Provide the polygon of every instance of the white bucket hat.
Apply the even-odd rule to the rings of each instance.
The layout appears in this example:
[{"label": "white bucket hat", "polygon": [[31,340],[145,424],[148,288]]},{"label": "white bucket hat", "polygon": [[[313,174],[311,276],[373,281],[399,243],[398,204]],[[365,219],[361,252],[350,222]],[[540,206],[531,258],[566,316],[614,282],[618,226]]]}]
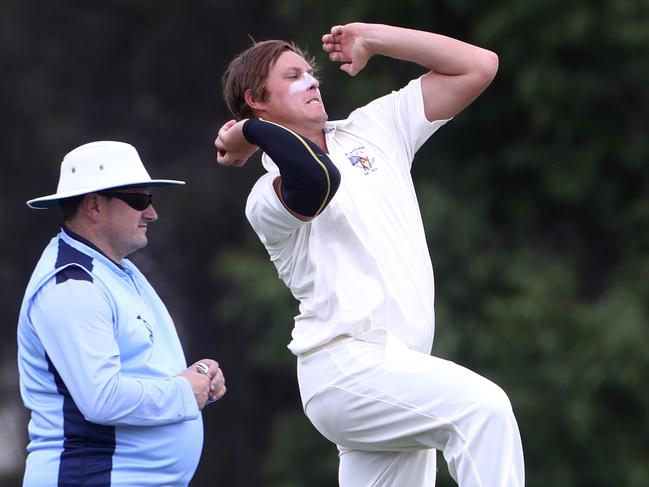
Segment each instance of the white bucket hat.
[{"label": "white bucket hat", "polygon": [[26,201],[29,207],[37,209],[45,209],[55,206],[62,199],[115,188],[139,186],[156,187],[186,184],[182,181],[161,179],[151,179],[140,158],[135,148],[127,143],[111,141],[99,141],[85,144],[73,150],[66,155],[61,163],[60,176],[56,193]]}]

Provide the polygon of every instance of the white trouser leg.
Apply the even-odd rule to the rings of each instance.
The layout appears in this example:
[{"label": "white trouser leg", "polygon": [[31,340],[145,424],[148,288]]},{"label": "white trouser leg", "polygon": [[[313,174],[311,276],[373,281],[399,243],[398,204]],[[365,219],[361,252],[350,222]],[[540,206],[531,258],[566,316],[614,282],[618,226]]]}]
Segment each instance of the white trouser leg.
[{"label": "white trouser leg", "polygon": [[339,447],[340,453],[339,482],[340,486],[373,487],[393,487],[397,486],[412,487],[422,486],[435,487],[436,469],[436,449],[424,449],[408,451],[384,452],[352,450]]},{"label": "white trouser leg", "polygon": [[[413,458],[379,454],[372,458],[372,452],[400,453],[428,449],[442,450],[451,474],[461,487],[524,487],[523,455],[519,432],[508,398],[497,385],[457,364],[408,349],[390,335],[385,344],[370,343],[357,340],[340,342],[299,360],[298,374],[301,388],[318,391],[305,405],[306,414],[318,430],[341,449],[340,480],[343,487],[379,485],[401,487],[432,486],[426,479],[427,463]],[[391,483],[379,483],[384,470]],[[365,483],[346,479],[371,479]],[[411,464],[407,469],[398,463]],[[409,478],[400,478],[399,471]]]}]

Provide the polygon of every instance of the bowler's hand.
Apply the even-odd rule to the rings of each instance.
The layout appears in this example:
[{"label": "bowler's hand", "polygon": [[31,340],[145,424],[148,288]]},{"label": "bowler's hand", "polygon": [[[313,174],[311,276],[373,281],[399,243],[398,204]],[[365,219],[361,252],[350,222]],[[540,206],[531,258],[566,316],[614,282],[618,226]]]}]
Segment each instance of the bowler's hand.
[{"label": "bowler's hand", "polygon": [[239,121],[231,120],[225,123],[219,130],[214,143],[217,151],[217,162],[222,165],[240,167],[257,151],[258,147],[248,142],[243,134],[242,127],[246,120]]},{"label": "bowler's hand", "polygon": [[364,33],[368,30],[370,24],[356,23],[349,23],[351,24],[332,26],[330,33],[322,35],[323,50],[328,53],[330,60],[343,63],[339,68],[353,77],[364,68],[370,58],[373,54],[369,46],[368,40],[364,37]]}]

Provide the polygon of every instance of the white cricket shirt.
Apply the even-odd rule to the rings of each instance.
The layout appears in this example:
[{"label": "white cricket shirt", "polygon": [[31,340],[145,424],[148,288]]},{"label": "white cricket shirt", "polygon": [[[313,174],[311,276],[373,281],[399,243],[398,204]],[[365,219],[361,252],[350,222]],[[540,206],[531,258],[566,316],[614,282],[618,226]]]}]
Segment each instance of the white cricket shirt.
[{"label": "white cricket shirt", "polygon": [[446,120],[430,122],[425,118],[420,79],[416,79],[400,90],[377,99],[351,113],[346,120],[326,123],[325,129],[328,154],[341,173],[341,183],[338,191],[326,209],[311,222],[302,222],[289,213],[276,195],[271,182],[280,175],[278,169],[265,153],[262,159],[268,172],[258,180],[248,198],[245,214],[264,245],[281,278],[299,302],[299,313],[296,317],[289,349],[297,355],[323,345],[338,336],[355,336],[373,329],[387,329],[413,349],[430,354],[434,332],[434,278],[419,208],[410,172],[412,161],[417,150]]}]

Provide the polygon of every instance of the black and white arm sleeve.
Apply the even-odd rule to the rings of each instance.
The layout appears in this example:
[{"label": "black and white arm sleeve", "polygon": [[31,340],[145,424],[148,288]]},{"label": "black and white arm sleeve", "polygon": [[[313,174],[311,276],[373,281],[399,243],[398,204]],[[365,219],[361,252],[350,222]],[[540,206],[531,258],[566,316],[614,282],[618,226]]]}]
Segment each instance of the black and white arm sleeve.
[{"label": "black and white arm sleeve", "polygon": [[320,147],[308,139],[278,124],[257,119],[248,119],[243,126],[243,134],[249,142],[258,146],[273,160],[278,167],[281,175],[281,194],[284,204],[292,211],[303,216],[314,217],[321,213],[331,200],[339,187],[340,181],[340,172]]}]

